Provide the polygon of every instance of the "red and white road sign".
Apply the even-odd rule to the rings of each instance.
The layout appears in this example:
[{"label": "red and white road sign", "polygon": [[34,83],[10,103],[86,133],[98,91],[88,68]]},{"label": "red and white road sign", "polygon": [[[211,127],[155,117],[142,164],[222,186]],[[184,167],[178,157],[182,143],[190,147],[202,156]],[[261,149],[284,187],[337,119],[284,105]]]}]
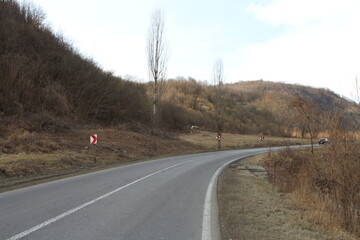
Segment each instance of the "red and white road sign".
[{"label": "red and white road sign", "polygon": [[90,143],[91,145],[96,144],[97,144],[97,134],[91,134],[90,137]]},{"label": "red and white road sign", "polygon": [[216,138],[217,141],[220,141],[221,140],[221,136],[219,135],[217,135]]}]

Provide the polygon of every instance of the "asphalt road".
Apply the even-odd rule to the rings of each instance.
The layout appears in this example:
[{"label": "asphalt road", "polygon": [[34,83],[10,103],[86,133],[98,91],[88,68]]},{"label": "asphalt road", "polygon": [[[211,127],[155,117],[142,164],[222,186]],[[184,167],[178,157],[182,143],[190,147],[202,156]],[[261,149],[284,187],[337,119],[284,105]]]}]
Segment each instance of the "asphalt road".
[{"label": "asphalt road", "polygon": [[216,193],[216,184],[217,176],[226,164],[246,156],[264,152],[270,149],[259,149],[228,151],[190,155],[163,159],[134,164],[56,181],[0,194],[0,239],[84,239],[89,240],[93,239],[156,240],[164,239],[195,240],[218,239],[218,223]]}]

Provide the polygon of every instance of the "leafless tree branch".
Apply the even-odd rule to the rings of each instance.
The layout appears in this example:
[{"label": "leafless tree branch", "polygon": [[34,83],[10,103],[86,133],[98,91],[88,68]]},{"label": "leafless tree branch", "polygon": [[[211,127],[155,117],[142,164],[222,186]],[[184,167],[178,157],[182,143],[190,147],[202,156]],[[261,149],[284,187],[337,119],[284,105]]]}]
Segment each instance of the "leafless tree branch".
[{"label": "leafless tree branch", "polygon": [[223,95],[222,91],[222,87],[224,79],[224,70],[223,63],[221,59],[219,59],[214,63],[213,72],[213,81],[215,89],[216,96],[215,97],[215,107],[216,115],[217,135],[220,137],[218,141],[218,150],[222,149],[221,148],[221,144],[223,127],[223,118],[222,114],[223,110],[223,103],[222,99]]},{"label": "leafless tree branch", "polygon": [[149,29],[147,43],[147,55],[149,74],[150,81],[154,82],[153,83],[153,126],[152,133],[155,138],[154,143],[155,149],[156,151],[156,137],[157,119],[158,97],[159,80],[161,86],[161,82],[165,80],[166,74],[166,69],[168,58],[167,50],[167,46],[164,35],[165,28],[164,13],[160,10],[155,10],[152,15],[151,19],[151,23]]}]

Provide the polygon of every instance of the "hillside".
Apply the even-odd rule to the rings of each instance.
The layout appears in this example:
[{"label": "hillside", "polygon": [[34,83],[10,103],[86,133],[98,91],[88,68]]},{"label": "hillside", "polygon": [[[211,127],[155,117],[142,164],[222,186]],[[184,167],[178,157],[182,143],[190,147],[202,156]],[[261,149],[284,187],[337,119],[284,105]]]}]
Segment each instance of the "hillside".
[{"label": "hillside", "polygon": [[321,89],[309,87],[304,86],[295,84],[289,84],[259,80],[260,81],[244,81],[233,84],[227,86],[228,89],[238,93],[258,93],[264,98],[266,95],[266,98],[273,98],[280,94],[284,100],[290,100],[294,96],[301,96],[305,100],[312,103],[316,106],[317,110],[328,111],[333,111],[341,109],[348,109],[349,105],[349,101],[341,97],[337,94],[329,90],[325,89]]},{"label": "hillside", "polygon": [[45,23],[45,15],[39,7],[26,2],[21,4],[14,0],[0,1],[0,99],[1,135],[7,134],[8,128],[3,125],[23,126],[32,131],[42,131],[48,128],[60,130],[65,129],[64,123],[97,123],[106,124],[127,121],[134,121],[143,123],[148,122],[150,106],[146,94],[146,89],[143,85],[123,80],[99,68],[93,60],[83,56],[58,34],[55,35]]},{"label": "hillside", "polygon": [[[339,123],[341,128],[345,130],[352,131],[358,130],[357,120],[360,115],[360,108],[355,104],[333,92],[327,89],[322,89],[298,85],[261,81],[247,81],[229,85],[227,86],[229,90],[242,94],[259,94],[258,99],[252,103],[270,111],[275,118],[276,123],[286,128],[292,128],[290,123],[295,124],[294,119],[289,119],[289,113],[293,113],[293,107],[291,107],[291,103],[295,98],[299,98],[311,108],[311,114],[314,119],[314,122],[322,125],[329,120],[327,119],[339,117]],[[328,126],[323,126],[318,129],[318,131],[326,131]]]},{"label": "hillside", "polygon": [[[7,137],[18,129],[30,132],[43,132],[52,133],[69,131],[75,127],[92,124],[99,126],[127,126],[129,130],[141,131],[149,135],[151,127],[152,83],[136,83],[122,79],[102,70],[94,60],[84,57],[59,34],[55,34],[45,23],[45,13],[38,7],[28,3],[21,4],[13,0],[0,1],[0,136]],[[299,110],[294,107],[295,101],[301,101],[307,108],[315,133],[326,133],[328,129],[325,123],[333,115],[339,116],[339,123],[344,130],[357,130],[360,113],[359,107],[328,90],[288,84],[260,81],[247,81],[223,85],[220,94],[214,86],[201,83],[191,78],[180,78],[167,80],[162,86],[159,107],[159,127],[164,131],[187,131],[194,125],[206,130],[215,131],[220,112],[223,131],[246,134],[305,137],[309,129],[299,114]],[[221,110],[215,107],[221,101]]]},{"label": "hillside", "polygon": [[166,90],[163,95],[164,106],[166,110],[163,115],[166,125],[171,123],[172,128],[179,129],[193,125],[208,129],[215,129],[216,117],[215,104],[219,97],[223,105],[221,111],[224,131],[252,134],[261,134],[277,136],[289,136],[304,137],[308,132],[308,126],[302,118],[302,113],[293,105],[297,101],[301,101],[307,110],[306,114],[311,121],[315,135],[328,132],[330,121],[338,118],[338,123],[343,130],[352,131],[358,130],[357,120],[360,115],[360,110],[359,106],[339,96],[333,92],[325,89],[320,89],[298,85],[261,81],[245,81],[232,84],[223,84],[221,96],[217,96],[214,87],[202,84],[192,79],[168,80],[165,84]]}]

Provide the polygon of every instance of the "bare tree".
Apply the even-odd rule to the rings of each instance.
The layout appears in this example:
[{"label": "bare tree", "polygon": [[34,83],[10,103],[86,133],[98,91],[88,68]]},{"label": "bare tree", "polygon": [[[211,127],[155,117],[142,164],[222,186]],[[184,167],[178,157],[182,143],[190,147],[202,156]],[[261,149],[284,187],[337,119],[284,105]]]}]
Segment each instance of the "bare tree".
[{"label": "bare tree", "polygon": [[42,8],[38,5],[30,1],[24,1],[20,3],[21,5],[21,13],[25,18],[27,22],[28,23],[32,24],[35,26],[40,28],[40,27],[44,26],[44,22],[46,18],[46,15]]},{"label": "bare tree", "polygon": [[151,23],[149,29],[147,43],[147,52],[149,75],[150,81],[154,82],[153,83],[153,125],[152,134],[154,137],[154,144],[155,152],[157,147],[156,145],[157,123],[158,122],[157,117],[158,100],[159,82],[161,83],[165,79],[166,75],[166,69],[168,57],[167,50],[167,45],[164,38],[164,30],[165,24],[163,11],[159,10],[155,10],[151,17]]},{"label": "bare tree", "polygon": [[216,118],[217,134],[219,137],[218,142],[218,146],[217,147],[219,151],[221,148],[222,135],[223,127],[223,117],[222,119],[223,105],[222,96],[223,94],[222,87],[224,79],[224,70],[223,63],[221,59],[219,59],[215,61],[213,69],[213,79],[215,90],[215,106]]},{"label": "bare tree", "polygon": [[290,107],[292,107],[298,111],[298,113],[296,117],[300,124],[305,124],[307,127],[310,135],[311,145],[311,153],[314,154],[314,135],[316,135],[316,127],[317,127],[315,123],[315,107],[310,103],[306,101],[302,98],[296,95],[290,103]]}]

